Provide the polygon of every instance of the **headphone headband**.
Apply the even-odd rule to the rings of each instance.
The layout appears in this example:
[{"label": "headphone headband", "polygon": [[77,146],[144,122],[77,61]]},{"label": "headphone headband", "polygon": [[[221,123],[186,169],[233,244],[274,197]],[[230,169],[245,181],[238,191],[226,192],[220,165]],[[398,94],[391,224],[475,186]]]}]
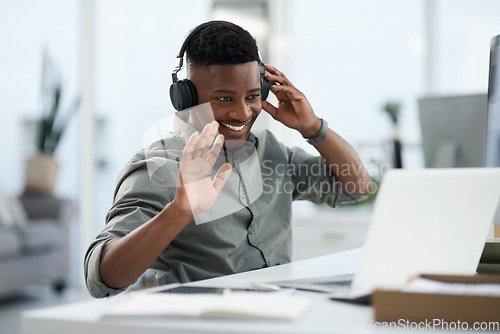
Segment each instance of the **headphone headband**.
[{"label": "headphone headband", "polygon": [[183,62],[185,51],[189,43],[196,33],[202,30],[208,26],[215,24],[225,23],[229,23],[231,22],[220,20],[212,20],[214,21],[209,21],[201,24],[195,27],[187,33],[179,49],[176,57],[176,61],[174,70],[172,74],[173,83],[178,81],[177,77],[177,73],[181,70],[183,66]]},{"label": "headphone headband", "polygon": [[[179,111],[196,105],[197,101],[197,93],[195,88],[190,79],[178,80],[177,73],[182,69],[184,56],[187,46],[195,34],[206,27],[214,24],[227,23],[231,24],[230,22],[217,20],[218,21],[209,21],[201,24],[192,29],[185,37],[177,54],[175,67],[172,73],[172,83],[170,87],[170,95],[171,101],[175,109]],[[260,72],[261,96],[262,101],[266,100],[270,89],[270,83],[265,77],[265,68],[261,59],[260,53],[258,52]]]}]

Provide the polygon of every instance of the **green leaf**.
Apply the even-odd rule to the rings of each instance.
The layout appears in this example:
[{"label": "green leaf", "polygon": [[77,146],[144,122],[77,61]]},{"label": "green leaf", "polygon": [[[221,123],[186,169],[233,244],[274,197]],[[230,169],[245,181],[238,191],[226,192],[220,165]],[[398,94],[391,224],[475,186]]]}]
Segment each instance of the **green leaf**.
[{"label": "green leaf", "polygon": [[54,64],[50,59],[48,53],[44,49],[42,68],[42,87],[41,91],[42,95],[42,117],[40,121],[38,144],[38,149],[40,153],[47,153],[54,154],[67,127],[73,115],[77,112],[80,101],[78,97],[74,99],[69,109],[64,116],[62,115],[61,100],[62,102],[63,89],[61,81]]},{"label": "green leaf", "polygon": [[77,113],[80,102],[80,98],[78,97],[74,99],[70,108],[63,117],[59,117],[61,120],[53,130],[52,146],[50,148],[53,154],[58,145],[61,138],[68,126],[70,121],[75,113]]},{"label": "green leaf", "polygon": [[391,120],[391,122],[395,125],[397,124],[399,120],[399,116],[401,108],[401,104],[399,102],[389,101],[383,106],[382,110],[387,113],[387,114]]}]

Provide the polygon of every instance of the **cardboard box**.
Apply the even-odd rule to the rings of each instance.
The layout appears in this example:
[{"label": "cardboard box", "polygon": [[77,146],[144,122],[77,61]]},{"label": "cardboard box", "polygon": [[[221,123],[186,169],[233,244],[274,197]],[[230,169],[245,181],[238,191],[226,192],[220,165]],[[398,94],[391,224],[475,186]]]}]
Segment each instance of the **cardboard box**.
[{"label": "cardboard box", "polygon": [[[375,322],[393,322],[436,323],[439,321],[449,323],[466,323],[472,327],[475,322],[494,322],[500,326],[500,297],[467,295],[419,293],[377,289],[372,296],[372,302],[375,312]],[[500,284],[500,275],[451,276],[447,275],[421,275],[420,277],[448,283],[469,283],[476,284],[487,283]]]}]

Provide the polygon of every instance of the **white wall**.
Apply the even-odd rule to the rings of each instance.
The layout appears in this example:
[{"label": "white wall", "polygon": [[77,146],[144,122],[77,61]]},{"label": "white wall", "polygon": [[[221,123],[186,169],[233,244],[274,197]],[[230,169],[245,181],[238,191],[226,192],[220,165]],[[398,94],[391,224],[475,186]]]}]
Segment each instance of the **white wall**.
[{"label": "white wall", "polygon": [[[402,133],[404,141],[417,141],[419,136],[416,124],[415,98],[424,91],[424,20],[423,1],[409,1],[403,2],[396,0],[364,1],[360,0],[347,1],[318,1],[319,6],[311,6],[309,2],[297,0],[294,4],[295,23],[293,27],[292,39],[293,43],[291,75],[295,78],[294,82],[306,95],[318,114],[324,117],[329,121],[331,128],[338,132],[359,149],[363,143],[378,143],[392,137],[392,129],[388,117],[381,112],[381,107],[388,99],[399,100],[403,103],[402,118]],[[368,152],[363,158],[367,160],[373,157]]]},{"label": "white wall", "polygon": [[[22,191],[23,184],[23,136],[20,122],[24,119],[34,119],[40,116],[39,99],[42,53],[42,49],[45,45],[58,62],[67,93],[66,97],[71,97],[76,90],[77,76],[77,1],[43,0],[45,1],[28,0],[12,1],[0,1],[0,122],[2,129],[0,135],[0,148],[2,152],[0,180],[0,186],[10,193],[18,193]],[[66,158],[61,160],[61,178],[68,182],[59,182],[57,190],[65,194],[72,194],[71,186],[77,183],[68,177],[68,171],[75,168],[74,162],[76,155],[66,144],[75,143],[75,118],[67,137],[57,154]]]},{"label": "white wall", "polygon": [[438,48],[437,88],[441,94],[457,94],[486,92],[488,76],[489,48],[491,37],[500,34],[500,1],[492,0],[465,1],[440,0],[436,9],[440,19],[437,26]]}]

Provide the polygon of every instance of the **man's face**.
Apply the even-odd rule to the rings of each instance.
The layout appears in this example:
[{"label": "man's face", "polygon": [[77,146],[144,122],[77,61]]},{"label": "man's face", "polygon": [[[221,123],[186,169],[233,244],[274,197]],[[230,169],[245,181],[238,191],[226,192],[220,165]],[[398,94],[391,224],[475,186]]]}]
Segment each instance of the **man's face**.
[{"label": "man's face", "polygon": [[198,104],[210,102],[213,112],[215,120],[219,123],[219,132],[224,135],[227,145],[234,141],[231,146],[235,147],[240,146],[247,140],[251,128],[257,117],[261,111],[261,97],[260,74],[259,67],[257,62],[249,62],[242,64],[236,64],[214,65],[206,67],[197,67],[191,68],[188,75],[196,89],[198,97]]}]

